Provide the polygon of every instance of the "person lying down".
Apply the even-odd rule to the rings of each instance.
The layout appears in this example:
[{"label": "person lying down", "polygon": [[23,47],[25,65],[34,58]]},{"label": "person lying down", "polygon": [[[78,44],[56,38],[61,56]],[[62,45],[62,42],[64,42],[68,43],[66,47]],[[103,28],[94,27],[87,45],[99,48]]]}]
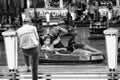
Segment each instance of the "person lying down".
[{"label": "person lying down", "polygon": [[[49,36],[45,36],[47,37],[44,37],[43,42],[44,40],[44,43],[41,47],[41,49],[44,54],[46,59],[48,59],[48,54],[54,53],[55,54],[60,54],[58,55],[63,54],[78,54],[78,56],[79,56],[84,54],[85,55],[93,53],[100,53],[102,52],[98,50],[94,48],[93,48],[86,44],[85,43],[81,43],[77,42],[79,43],[74,43],[74,45],[68,45],[72,51],[68,50],[70,49],[62,48],[56,48],[52,45],[51,40]],[[73,49],[74,50],[71,49],[72,47]],[[81,45],[81,44],[82,44],[82,48]]]}]

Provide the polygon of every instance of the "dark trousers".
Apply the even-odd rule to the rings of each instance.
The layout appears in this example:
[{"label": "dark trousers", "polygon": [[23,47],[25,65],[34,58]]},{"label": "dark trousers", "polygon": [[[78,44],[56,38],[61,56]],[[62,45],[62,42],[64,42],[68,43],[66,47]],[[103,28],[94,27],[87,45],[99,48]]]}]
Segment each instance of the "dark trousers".
[{"label": "dark trousers", "polygon": [[39,51],[40,48],[39,47],[35,47],[35,48],[26,49],[22,49],[22,50],[24,54],[25,55],[27,55],[23,57],[25,57],[25,61],[27,66],[30,66],[30,60],[29,56],[31,56],[32,61],[31,59],[32,63],[32,80],[38,80],[38,63],[39,55],[40,49]]},{"label": "dark trousers", "polygon": [[92,21],[93,19],[94,21],[94,14],[89,14]]}]

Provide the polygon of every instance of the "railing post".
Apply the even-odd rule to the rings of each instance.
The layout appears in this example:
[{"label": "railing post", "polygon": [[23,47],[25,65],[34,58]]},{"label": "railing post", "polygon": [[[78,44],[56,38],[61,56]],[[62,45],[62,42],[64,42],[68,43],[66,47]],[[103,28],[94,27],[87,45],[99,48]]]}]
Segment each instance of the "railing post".
[{"label": "railing post", "polygon": [[117,53],[118,55],[117,51],[118,39],[118,30],[114,28],[109,28],[105,30],[104,31],[106,43],[106,50],[107,48],[106,52],[107,50],[107,55],[108,65],[110,73],[111,79],[109,80],[115,80],[115,74],[117,67]]},{"label": "railing post", "polygon": [[[16,74],[18,70],[17,71],[18,67],[18,55],[17,50],[18,52],[17,47],[18,49],[17,44],[17,40],[16,31],[10,28],[6,31],[4,32],[2,32],[2,34],[4,38],[5,49],[6,53],[7,63],[9,71],[9,72],[13,73],[12,78],[13,76],[13,80],[16,80]],[[10,26],[9,24],[8,26]]]}]

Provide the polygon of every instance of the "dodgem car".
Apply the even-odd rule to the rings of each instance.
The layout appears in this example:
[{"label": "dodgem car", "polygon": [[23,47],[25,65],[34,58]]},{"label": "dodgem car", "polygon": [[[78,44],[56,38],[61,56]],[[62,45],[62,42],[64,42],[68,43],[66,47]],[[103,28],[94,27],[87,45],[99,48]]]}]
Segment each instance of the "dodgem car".
[{"label": "dodgem car", "polygon": [[95,51],[93,51],[80,48],[85,45],[81,45],[80,46],[81,42],[75,42],[74,40],[75,36],[74,36],[68,41],[68,45],[69,47],[72,43],[72,46],[74,43],[74,49],[75,50],[71,51],[69,49],[70,53],[63,53],[60,51],[56,51],[42,50],[42,54],[41,52],[39,59],[39,62],[53,62],[51,63],[56,62],[58,63],[59,62],[65,62],[63,63],[68,62],[98,62],[96,61],[102,62],[104,60],[104,56],[103,53],[98,51],[99,52]]},{"label": "dodgem car", "polygon": [[57,52],[44,51],[43,50],[41,54],[43,55],[40,55],[39,61],[42,62],[76,62],[80,61],[80,62],[84,61],[88,62],[89,60],[90,62],[93,61],[91,62],[96,61],[103,61],[104,59],[104,55],[102,53],[98,53],[86,51],[84,51],[80,53],[74,53],[68,54],[64,54]]}]

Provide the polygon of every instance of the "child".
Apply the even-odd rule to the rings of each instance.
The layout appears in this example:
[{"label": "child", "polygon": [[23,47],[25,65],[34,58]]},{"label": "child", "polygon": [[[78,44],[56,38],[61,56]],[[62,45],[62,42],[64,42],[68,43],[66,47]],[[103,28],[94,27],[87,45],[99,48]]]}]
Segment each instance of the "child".
[{"label": "child", "polygon": [[64,53],[68,54],[71,53],[67,51],[63,48],[54,48],[54,45],[53,47],[52,42],[50,36],[46,36],[45,38],[44,36],[44,43],[41,48],[41,49],[45,54],[45,57],[48,58],[47,54],[46,53],[54,53],[55,52],[57,54],[61,53],[66,54]]},{"label": "child", "polygon": [[44,36],[43,43],[44,43],[41,48],[41,50],[48,51],[55,51],[66,50],[63,48],[54,48],[54,47],[51,40],[50,36],[46,36],[45,38]]},{"label": "child", "polygon": [[47,53],[49,53],[53,51],[53,45],[51,43],[49,35],[48,37],[47,35],[44,39],[43,43],[44,41],[44,43],[41,48],[41,50],[42,50],[44,54],[46,59],[48,59],[48,57]]},{"label": "child", "polygon": [[53,47],[54,48],[52,44],[51,43],[50,37],[48,36],[46,36],[43,41],[44,41],[44,43],[41,48],[41,50],[49,51],[53,51]]}]

